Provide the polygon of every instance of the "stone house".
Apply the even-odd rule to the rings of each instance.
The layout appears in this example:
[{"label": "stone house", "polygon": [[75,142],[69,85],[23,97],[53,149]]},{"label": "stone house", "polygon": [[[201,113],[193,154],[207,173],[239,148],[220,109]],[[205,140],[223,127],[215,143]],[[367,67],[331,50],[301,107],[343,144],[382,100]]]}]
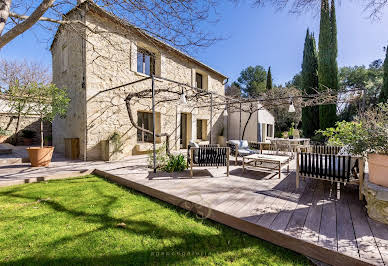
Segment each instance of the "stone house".
[{"label": "stone house", "polygon": [[[244,140],[262,142],[269,142],[269,139],[274,137],[275,119],[273,115],[259,103],[253,103],[258,105],[254,108],[255,112],[252,113],[247,125]],[[228,138],[232,140],[237,140],[241,138],[243,133],[244,127],[249,117],[250,113],[246,111],[241,111],[241,129],[240,126],[240,111],[230,111],[228,117]],[[250,109],[244,107],[241,109]],[[246,102],[245,105],[249,105]]]},{"label": "stone house", "polygon": [[[136,129],[130,121],[124,100],[130,92],[139,92],[151,89],[151,79],[132,85],[107,91],[105,90],[148,77],[152,74],[220,95],[224,95],[224,85],[227,77],[184,53],[146,34],[137,28],[101,9],[91,1],[84,1],[66,14],[66,18],[80,22],[60,26],[51,45],[53,76],[53,81],[57,86],[68,88],[71,104],[66,119],[56,118],[53,122],[53,144],[58,152],[64,152],[64,138],[79,138],[80,159],[96,160],[104,158],[104,144],[112,135],[119,136],[119,147],[111,157],[115,158],[144,153],[152,149],[152,136]],[[214,110],[212,119],[210,119],[210,108],[199,108],[199,102],[190,102],[186,105],[180,105],[178,101],[162,102],[156,95],[156,132],[171,134],[169,146],[174,150],[187,147],[189,140],[209,141],[209,133],[212,128],[212,142],[216,143],[216,135],[223,131],[224,123],[223,111]],[[151,98],[145,97],[134,100],[130,109],[134,119],[140,127],[152,130]],[[166,88],[180,90],[185,88],[174,83],[155,78],[155,90]],[[166,140],[157,137],[158,147]],[[176,98],[177,94],[164,97]]]}]

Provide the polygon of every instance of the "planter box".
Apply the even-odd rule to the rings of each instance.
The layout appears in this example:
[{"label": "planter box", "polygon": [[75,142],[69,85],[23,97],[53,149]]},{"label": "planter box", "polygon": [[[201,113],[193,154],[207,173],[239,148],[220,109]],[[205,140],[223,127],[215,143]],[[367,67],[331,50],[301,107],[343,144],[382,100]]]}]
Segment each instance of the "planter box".
[{"label": "planter box", "polygon": [[388,175],[387,177],[388,169],[388,155],[382,154],[369,154],[368,157],[369,174],[369,178],[370,182],[374,183],[374,184],[386,187],[388,187]]},{"label": "planter box", "polygon": [[363,193],[367,202],[367,207],[368,216],[374,220],[388,225],[388,188],[383,186],[377,185],[371,182],[366,175],[364,182]]}]

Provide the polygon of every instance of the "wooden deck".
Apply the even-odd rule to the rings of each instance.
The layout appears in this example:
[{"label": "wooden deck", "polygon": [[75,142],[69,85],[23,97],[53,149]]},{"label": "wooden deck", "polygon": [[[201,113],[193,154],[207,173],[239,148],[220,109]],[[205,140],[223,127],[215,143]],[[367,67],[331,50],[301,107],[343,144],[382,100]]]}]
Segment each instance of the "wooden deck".
[{"label": "wooden deck", "polygon": [[256,171],[249,168],[243,173],[241,166],[231,166],[229,178],[225,176],[226,168],[195,168],[193,179],[188,171],[181,173],[160,173],[154,174],[147,169],[147,156],[134,156],[126,160],[111,163],[101,162],[58,161],[45,168],[30,168],[27,163],[0,167],[0,185],[8,185],[52,179],[84,174],[93,172],[110,180],[196,213],[203,217],[211,219],[276,244],[333,265],[362,265],[367,264],[388,265],[388,226],[374,221],[367,217],[364,202],[358,200],[357,186],[341,187],[340,200],[337,200],[337,188],[328,182],[309,179],[301,182],[299,189],[295,188],[294,162],[290,164],[291,173],[287,174],[284,167],[280,180],[275,172]]},{"label": "wooden deck", "polygon": [[139,160],[130,167],[124,166],[102,170],[97,168],[95,173],[104,176],[110,180],[194,212],[203,216],[300,253],[333,265],[357,265],[370,264],[381,265],[388,264],[388,226],[374,221],[368,218],[363,202],[358,200],[357,186],[349,186],[341,187],[339,201],[337,197],[337,187],[329,182],[310,179],[301,182],[299,189],[295,189],[295,173],[287,174],[284,168],[281,180],[276,173],[247,170],[243,173],[240,166],[231,166],[231,176],[227,178],[225,174],[226,168],[195,169],[193,178],[189,178],[189,171],[180,174],[152,173],[147,170],[144,161]]}]

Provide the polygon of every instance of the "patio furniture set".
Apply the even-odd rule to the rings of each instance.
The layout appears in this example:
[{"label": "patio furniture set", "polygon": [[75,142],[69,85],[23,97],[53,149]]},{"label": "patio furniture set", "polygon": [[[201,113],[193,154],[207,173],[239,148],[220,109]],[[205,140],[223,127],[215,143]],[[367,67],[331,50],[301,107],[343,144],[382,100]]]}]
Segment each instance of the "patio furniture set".
[{"label": "patio furniture set", "polygon": [[[271,143],[249,142],[245,140],[231,140],[227,142],[228,147],[221,147],[218,145],[199,145],[191,141],[188,148],[187,161],[190,171],[190,175],[193,176],[193,167],[200,167],[223,166],[227,167],[227,176],[229,176],[230,154],[234,156],[236,166],[238,157],[242,157],[243,173],[248,166],[257,169],[275,170],[281,179],[281,169],[287,165],[287,174],[289,171],[289,164],[296,156],[296,187],[299,188],[300,178],[310,178],[328,181],[339,184],[359,184],[359,198],[362,199],[361,187],[363,183],[364,175],[364,167],[365,163],[362,157],[346,154],[343,147],[331,146],[320,146],[310,145],[309,139],[294,139],[290,140],[280,139],[272,139]],[[263,154],[264,149],[267,153]]]}]

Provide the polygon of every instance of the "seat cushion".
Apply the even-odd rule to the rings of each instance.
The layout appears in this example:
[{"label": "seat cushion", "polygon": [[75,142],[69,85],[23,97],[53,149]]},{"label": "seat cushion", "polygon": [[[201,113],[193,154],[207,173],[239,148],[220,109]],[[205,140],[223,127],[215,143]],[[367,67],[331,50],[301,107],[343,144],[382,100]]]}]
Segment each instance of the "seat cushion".
[{"label": "seat cushion", "polygon": [[239,145],[239,149],[248,149],[249,147],[248,141],[246,140],[241,140]]},{"label": "seat cushion", "polygon": [[190,147],[199,148],[199,145],[195,142],[191,140],[190,142],[189,140],[189,145]]},{"label": "seat cushion", "polygon": [[240,141],[238,140],[229,140],[228,143],[231,144],[236,145],[240,145]]}]

